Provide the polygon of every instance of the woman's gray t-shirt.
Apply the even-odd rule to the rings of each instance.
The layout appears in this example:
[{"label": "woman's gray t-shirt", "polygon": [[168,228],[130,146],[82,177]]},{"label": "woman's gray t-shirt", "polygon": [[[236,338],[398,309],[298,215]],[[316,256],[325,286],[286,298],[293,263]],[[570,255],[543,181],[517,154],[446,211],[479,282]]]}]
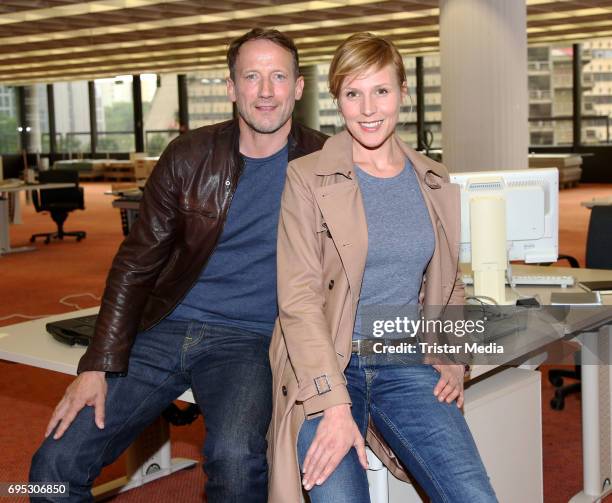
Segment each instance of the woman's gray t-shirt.
[{"label": "woman's gray t-shirt", "polygon": [[372,337],[371,326],[367,321],[378,313],[401,312],[404,307],[418,305],[423,274],[433,254],[435,241],[430,217],[412,164],[407,160],[403,170],[392,178],[381,178],[370,175],[357,166],[356,173],[363,200],[368,228],[368,250],[353,339]]}]

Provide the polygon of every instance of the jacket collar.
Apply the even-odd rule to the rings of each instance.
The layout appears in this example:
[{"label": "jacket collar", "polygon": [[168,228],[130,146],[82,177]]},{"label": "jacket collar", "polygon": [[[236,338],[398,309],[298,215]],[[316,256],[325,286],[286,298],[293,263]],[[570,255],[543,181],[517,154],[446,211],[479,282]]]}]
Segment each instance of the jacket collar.
[{"label": "jacket collar", "polygon": [[[328,139],[323,147],[316,166],[315,173],[322,176],[341,174],[348,178],[352,178],[352,173],[354,170],[354,165],[352,157],[352,138],[349,131],[345,130]],[[439,189],[443,183],[449,182],[448,176],[444,170],[434,161],[410,148],[396,135],[394,137],[401,149],[413,165],[417,175],[425,185],[432,189]]]},{"label": "jacket collar", "polygon": [[[288,137],[288,162],[296,159],[316,150],[320,149],[320,145],[324,142],[327,136],[322,133],[305,127],[293,120],[291,128]],[[232,151],[235,165],[240,167],[241,163],[239,148],[239,133],[240,135],[238,120],[229,120],[220,127],[218,140],[221,141],[214,146],[222,151]]]}]

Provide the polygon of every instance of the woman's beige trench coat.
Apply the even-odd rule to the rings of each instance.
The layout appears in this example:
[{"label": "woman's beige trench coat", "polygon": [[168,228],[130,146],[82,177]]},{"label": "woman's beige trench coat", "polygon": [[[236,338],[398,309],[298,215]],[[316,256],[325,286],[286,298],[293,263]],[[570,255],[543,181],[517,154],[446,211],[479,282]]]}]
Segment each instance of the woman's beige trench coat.
[{"label": "woman's beige trench coat", "polygon": [[[354,322],[367,253],[367,227],[362,198],[354,172],[351,137],[346,131],[329,138],[322,150],[290,162],[282,200],[278,241],[278,285],[279,315],[271,343],[270,354],[273,377],[273,414],[269,432],[269,452],[270,470],[269,503],[300,503],[301,486],[296,447],[298,433],[306,416],[319,413],[333,405],[350,402],[343,372],[349,362]],[[398,142],[413,165],[431,218],[435,237],[435,251],[425,273],[420,295],[421,303],[430,305],[463,304],[463,284],[457,280],[460,227],[460,198],[458,186],[449,183],[448,173],[444,167],[404,145],[398,138]],[[367,437],[368,444],[396,476],[406,479],[406,475],[389,449],[370,426]]]}]

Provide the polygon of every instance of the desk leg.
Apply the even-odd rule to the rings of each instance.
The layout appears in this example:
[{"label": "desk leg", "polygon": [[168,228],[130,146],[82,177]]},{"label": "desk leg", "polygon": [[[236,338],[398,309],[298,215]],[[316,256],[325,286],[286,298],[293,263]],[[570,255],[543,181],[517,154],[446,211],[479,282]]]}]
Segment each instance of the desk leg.
[{"label": "desk leg", "polygon": [[[14,192],[10,193],[11,203],[13,206],[13,214],[12,223],[15,224],[19,224],[19,225],[23,223],[22,218],[21,204],[20,193],[18,192]],[[26,197],[29,192],[26,190]]]},{"label": "desk leg", "polygon": [[590,503],[598,501],[612,491],[610,480],[612,476],[612,462],[611,458],[612,442],[611,401],[612,381],[611,366],[612,346],[609,341],[612,334],[612,327],[607,326],[602,328],[599,332],[582,334],[579,339],[582,344],[581,354],[582,376],[582,427],[583,449],[583,490],[570,499],[570,503]]},{"label": "desk leg", "polygon": [[[12,253],[37,250],[36,248],[30,246],[14,248],[11,248],[10,243],[10,236],[9,232],[11,221],[10,223],[9,197],[11,197],[15,194],[11,193],[6,197],[0,196],[0,256]],[[18,218],[21,219],[20,212],[19,213]],[[16,200],[18,203],[19,199],[17,196]]]},{"label": "desk leg", "polygon": [[389,503],[388,476],[388,471],[384,465],[368,447],[366,451],[369,467],[367,474],[369,485],[370,496],[372,503]]},{"label": "desk leg", "polygon": [[9,225],[10,227],[9,208],[9,202],[7,197],[0,196],[0,255],[6,253],[10,248]]},{"label": "desk leg", "polygon": [[167,421],[160,417],[157,421],[147,428],[130,447],[127,452],[128,456],[127,463],[127,475],[104,484],[94,487],[92,491],[96,501],[143,485],[183,469],[195,466],[198,461],[181,458],[171,458],[171,442],[169,434],[169,425]]}]

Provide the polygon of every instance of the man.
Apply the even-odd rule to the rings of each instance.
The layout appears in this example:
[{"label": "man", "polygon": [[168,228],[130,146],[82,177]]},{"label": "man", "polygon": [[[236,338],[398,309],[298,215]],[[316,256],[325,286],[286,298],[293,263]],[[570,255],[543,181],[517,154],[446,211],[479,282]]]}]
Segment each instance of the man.
[{"label": "man", "polygon": [[102,467],[112,462],[171,402],[190,386],[204,415],[207,432],[204,453],[208,483],[206,489],[209,503],[266,502],[267,494],[266,434],[271,414],[271,377],[267,352],[276,314],[276,228],[287,162],[321,148],[325,136],[291,122],[294,102],[302,96],[303,78],[298,75],[298,54],[292,40],[275,30],[254,29],[231,43],[227,57],[230,74],[227,84],[229,97],[236,105],[239,119],[190,131],[173,141],[163,153],[146,186],[138,220],[117,253],[107,280],[94,338],[80,362],[76,379],[69,387],[51,417],[43,444],[33,459],[29,480],[69,482],[72,501],[91,500],[90,487]]}]

